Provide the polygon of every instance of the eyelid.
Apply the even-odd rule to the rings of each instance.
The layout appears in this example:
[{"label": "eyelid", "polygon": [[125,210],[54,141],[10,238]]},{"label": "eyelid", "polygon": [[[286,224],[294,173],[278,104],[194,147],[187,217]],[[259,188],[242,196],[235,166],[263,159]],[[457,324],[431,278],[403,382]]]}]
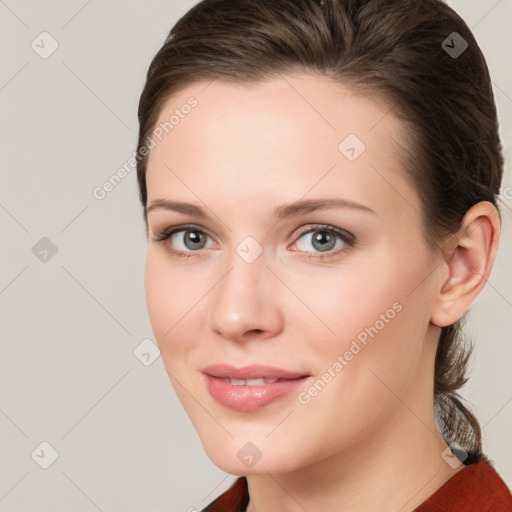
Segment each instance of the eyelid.
[{"label": "eyelid", "polygon": [[[156,232],[152,239],[155,242],[163,242],[167,241],[170,237],[179,232],[184,231],[196,231],[201,232],[205,234],[212,240],[216,243],[215,238],[211,235],[207,229],[198,225],[192,224],[182,224],[178,225],[174,225]],[[193,252],[200,252],[198,251],[190,251]]]},{"label": "eyelid", "polygon": [[[353,234],[346,230],[329,224],[321,223],[317,224],[313,223],[309,223],[309,227],[305,227],[302,231],[302,228],[299,228],[299,230],[295,236],[295,238],[299,238],[305,234],[317,231],[331,231],[335,233],[344,238],[348,238],[354,244],[356,238]],[[292,234],[296,232],[294,231]]]}]

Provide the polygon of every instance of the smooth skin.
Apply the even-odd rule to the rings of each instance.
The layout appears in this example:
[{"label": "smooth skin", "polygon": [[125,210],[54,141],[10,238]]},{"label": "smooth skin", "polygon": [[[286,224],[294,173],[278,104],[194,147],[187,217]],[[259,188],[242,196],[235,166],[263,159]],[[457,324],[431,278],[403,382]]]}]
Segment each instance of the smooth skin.
[{"label": "smooth skin", "polygon": [[[438,251],[426,243],[421,226],[419,197],[405,173],[405,151],[400,143],[401,123],[383,100],[362,95],[320,76],[298,72],[253,85],[234,85],[219,81],[194,83],[171,97],[160,114],[159,123],[165,121],[193,95],[199,104],[150,151],[147,175],[148,207],[160,199],[192,204],[206,211],[203,218],[154,206],[148,213],[149,235],[145,274],[146,297],[150,319],[168,375],[211,460],[224,471],[247,476],[251,503],[249,510],[290,511],[411,512],[464,466],[453,468],[440,456],[447,446],[436,429],[433,413],[434,360],[440,328],[458,320],[480,293],[492,269],[498,245],[500,221],[496,207],[485,201],[468,210],[459,232],[445,240]],[[299,402],[296,392],[253,413],[234,411],[217,403],[207,392],[202,368],[223,362],[235,366],[267,364],[311,375],[300,391],[307,391],[366,328],[372,326],[396,302],[402,308],[307,405]],[[373,210],[345,207],[305,212],[275,222],[273,209],[298,200],[342,198]],[[367,148],[352,162],[337,147],[350,134],[355,134]],[[247,236],[256,240],[263,252],[250,264],[236,250]],[[236,453],[250,442],[262,456],[251,468]],[[194,225],[162,242],[154,241],[161,231],[186,224]],[[354,246],[324,229],[325,224],[345,230],[355,237]],[[336,239],[327,251],[312,236],[316,228]],[[193,234],[195,243],[203,233],[200,249],[183,236]],[[178,257],[172,250],[192,257]]]}]

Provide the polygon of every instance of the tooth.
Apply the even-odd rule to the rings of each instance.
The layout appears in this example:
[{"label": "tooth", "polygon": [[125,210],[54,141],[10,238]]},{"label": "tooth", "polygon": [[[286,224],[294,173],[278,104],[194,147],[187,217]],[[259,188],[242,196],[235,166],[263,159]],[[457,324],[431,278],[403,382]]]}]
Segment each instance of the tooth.
[{"label": "tooth", "polygon": [[265,385],[265,380],[262,378],[255,378],[251,379],[247,379],[247,385],[252,386],[258,386]]},{"label": "tooth", "polygon": [[274,378],[261,378],[245,379],[225,378],[220,379],[233,385],[241,385],[258,386],[262,386],[267,384],[271,384],[276,382],[280,379]]}]

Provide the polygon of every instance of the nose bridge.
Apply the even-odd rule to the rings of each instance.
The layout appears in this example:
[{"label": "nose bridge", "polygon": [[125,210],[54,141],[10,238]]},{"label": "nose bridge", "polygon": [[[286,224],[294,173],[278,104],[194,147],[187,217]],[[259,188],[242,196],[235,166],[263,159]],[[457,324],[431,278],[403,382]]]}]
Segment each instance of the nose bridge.
[{"label": "nose bridge", "polygon": [[250,237],[252,240],[245,239],[237,246],[233,249],[227,258],[227,272],[219,285],[218,296],[218,301],[226,297],[229,301],[233,300],[241,302],[245,302],[245,298],[256,302],[260,300],[260,294],[265,291],[262,289],[267,276],[265,274],[269,272],[266,266],[266,260],[263,249],[260,244]]},{"label": "nose bridge", "polygon": [[226,259],[226,268],[220,281],[213,292],[209,318],[210,328],[228,337],[238,337],[250,330],[268,330],[275,314],[271,311],[275,304],[275,294],[268,289],[271,273],[267,267],[267,260],[264,255],[263,247],[252,237],[247,237],[239,245],[234,248]]}]

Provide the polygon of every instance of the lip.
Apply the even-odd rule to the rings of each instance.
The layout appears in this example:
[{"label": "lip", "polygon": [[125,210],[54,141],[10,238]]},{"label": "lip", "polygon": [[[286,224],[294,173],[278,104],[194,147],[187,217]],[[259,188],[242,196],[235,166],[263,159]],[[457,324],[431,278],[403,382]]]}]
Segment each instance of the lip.
[{"label": "lip", "polygon": [[242,379],[265,378],[263,377],[282,379],[294,379],[306,376],[306,372],[295,372],[272,366],[258,365],[251,365],[238,368],[225,364],[217,364],[206,367],[202,370],[205,374],[214,377]]},{"label": "lip", "polygon": [[[237,368],[224,364],[207,366],[203,371],[208,392],[218,402],[227,408],[241,412],[253,412],[258,410],[288,396],[302,386],[310,376],[301,372],[295,372],[271,366],[254,365]],[[278,378],[278,381],[260,386],[236,385],[226,382],[223,378],[245,379],[266,378]]]}]

